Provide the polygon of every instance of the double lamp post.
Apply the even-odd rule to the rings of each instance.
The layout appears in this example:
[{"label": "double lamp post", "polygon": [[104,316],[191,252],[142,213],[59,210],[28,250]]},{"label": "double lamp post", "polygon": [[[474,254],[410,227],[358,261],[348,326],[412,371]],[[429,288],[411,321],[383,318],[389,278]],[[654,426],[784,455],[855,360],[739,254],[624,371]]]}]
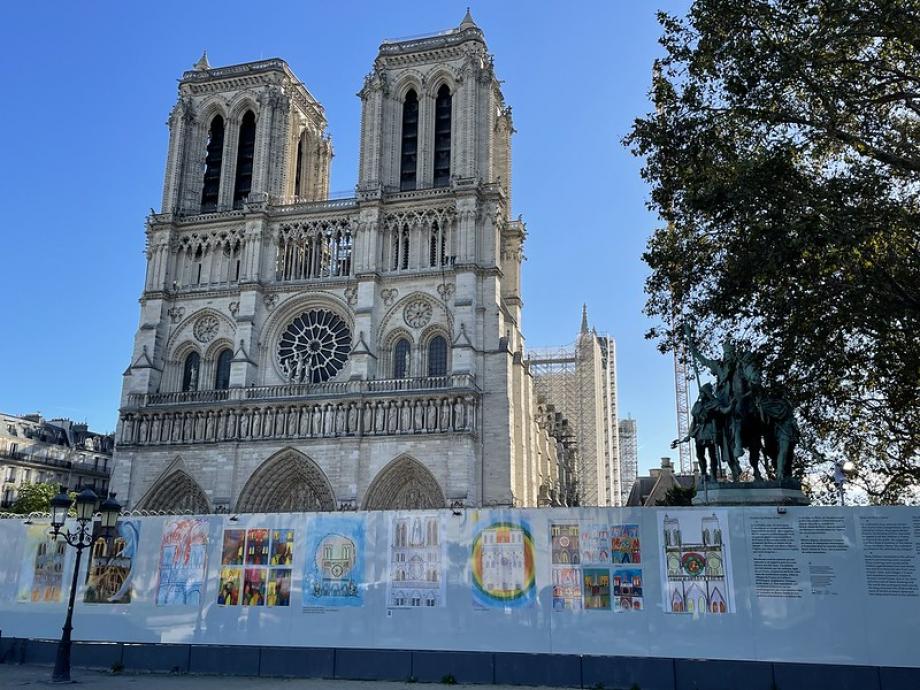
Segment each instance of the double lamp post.
[{"label": "double lamp post", "polygon": [[[116,501],[112,493],[102,501],[92,489],[86,488],[79,492],[73,501],[68,497],[65,487],[61,486],[61,492],[51,500],[51,528],[50,535],[52,539],[64,541],[77,550],[69,596],[67,613],[62,635],[58,646],[52,678],[52,682],[70,682],[71,633],[74,606],[83,549],[93,546],[93,525],[96,512],[100,515],[100,530],[96,537],[102,537],[110,541],[114,538],[121,507]],[[64,528],[70,509],[75,504],[75,526],[69,529]]]}]

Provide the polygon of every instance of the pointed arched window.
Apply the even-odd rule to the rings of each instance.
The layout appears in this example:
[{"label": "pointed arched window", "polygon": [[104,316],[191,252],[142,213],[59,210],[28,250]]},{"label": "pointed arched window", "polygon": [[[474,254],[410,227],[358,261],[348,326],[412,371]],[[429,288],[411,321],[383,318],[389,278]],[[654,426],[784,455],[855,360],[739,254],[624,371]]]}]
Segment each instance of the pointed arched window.
[{"label": "pointed arched window", "polygon": [[447,84],[441,86],[437,94],[435,110],[434,147],[434,172],[433,183],[435,187],[442,187],[450,185],[451,131],[451,111],[452,97]]},{"label": "pointed arched window", "polygon": [[243,203],[251,192],[253,171],[256,125],[255,116],[252,111],[247,111],[240,124],[233,200],[234,208],[242,208]]},{"label": "pointed arched window", "polygon": [[306,196],[302,187],[302,170],[304,154],[305,140],[305,133],[301,135],[298,143],[296,159],[295,179],[294,190],[294,196],[301,197]]},{"label": "pointed arched window", "polygon": [[201,213],[216,211],[218,205],[224,137],[224,121],[220,115],[215,115],[210,124],[207,143],[204,175],[201,200]]},{"label": "pointed arched window", "polygon": [[186,356],[183,367],[182,392],[198,391],[200,363],[200,355],[196,352],[191,352]]},{"label": "pointed arched window", "polygon": [[408,339],[402,338],[396,344],[393,351],[393,378],[398,379],[408,378],[410,369],[410,357],[411,347]]},{"label": "pointed arched window", "polygon": [[428,348],[428,376],[431,377],[445,376],[447,372],[447,344],[446,339],[439,335],[434,337],[429,341]]},{"label": "pointed arched window", "polygon": [[230,384],[230,375],[231,363],[233,355],[232,350],[228,348],[221,351],[217,359],[214,388],[218,390],[228,389]]},{"label": "pointed arched window", "polygon": [[409,268],[409,250],[410,246],[409,231],[408,225],[404,225],[402,232],[401,245],[401,260],[400,267],[404,270]]},{"label": "pointed arched window", "polygon": [[417,151],[418,141],[418,127],[419,107],[417,95],[413,89],[407,93],[403,104],[402,121],[401,146],[400,190],[416,190]]}]

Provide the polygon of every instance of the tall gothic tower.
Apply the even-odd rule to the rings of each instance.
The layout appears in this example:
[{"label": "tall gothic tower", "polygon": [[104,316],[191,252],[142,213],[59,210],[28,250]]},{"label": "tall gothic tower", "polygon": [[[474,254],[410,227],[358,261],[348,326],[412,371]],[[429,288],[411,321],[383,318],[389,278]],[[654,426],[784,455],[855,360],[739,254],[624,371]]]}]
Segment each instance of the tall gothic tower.
[{"label": "tall gothic tower", "polygon": [[163,511],[267,511],[446,507],[450,505],[535,505],[540,485],[552,480],[556,447],[534,409],[532,381],[522,360],[520,275],[525,226],[510,217],[510,143],[512,125],[483,35],[468,13],[459,27],[424,38],[384,42],[363,86],[360,165],[355,198],[327,200],[332,148],[322,107],[281,59],[211,69],[205,57],[179,81],[179,99],[169,119],[170,137],[162,210],[147,219],[148,268],[132,362],[125,373],[114,484],[129,506]]}]

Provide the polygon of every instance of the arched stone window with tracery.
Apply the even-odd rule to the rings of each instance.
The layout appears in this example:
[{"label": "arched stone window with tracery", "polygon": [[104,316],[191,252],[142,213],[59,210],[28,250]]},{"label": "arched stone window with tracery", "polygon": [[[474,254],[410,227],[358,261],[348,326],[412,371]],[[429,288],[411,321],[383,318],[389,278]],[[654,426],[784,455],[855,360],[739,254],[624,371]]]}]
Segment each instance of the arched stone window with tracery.
[{"label": "arched stone window with tracery", "polygon": [[190,392],[197,391],[199,387],[199,380],[201,359],[199,353],[192,350],[185,358],[183,365],[182,392]]},{"label": "arched stone window with tracery", "polygon": [[217,357],[215,374],[214,389],[219,390],[229,389],[230,385],[230,378],[231,364],[233,356],[233,351],[229,348],[224,348]]},{"label": "arched stone window with tracery", "polygon": [[250,110],[245,113],[240,124],[239,130],[233,200],[233,207],[237,209],[241,208],[251,191],[254,165],[254,161],[256,126],[255,114]]},{"label": "arched stone window with tracery", "polygon": [[428,341],[427,352],[427,375],[430,377],[438,377],[447,375],[448,357],[448,348],[446,339],[441,335],[436,335]]},{"label": "arched stone window with tracery", "polygon": [[217,209],[219,198],[224,140],[224,119],[218,114],[213,117],[209,125],[201,200],[201,213],[213,212]]},{"label": "arched stone window with tracery", "polygon": [[162,478],[148,493],[137,507],[146,510],[174,514],[206,514],[210,512],[209,502],[204,492],[195,480],[184,471],[176,470]]},{"label": "arched stone window with tracery", "polygon": [[240,512],[258,512],[262,513],[285,512],[333,511],[337,507],[331,485],[319,466],[303,454],[291,449],[279,453],[265,461],[250,477],[240,494],[236,508]]},{"label": "arched stone window with tracery", "polygon": [[405,96],[402,111],[401,146],[400,169],[400,191],[416,190],[418,138],[419,108],[418,98],[415,90],[410,90]]},{"label": "arched stone window with tracery", "polygon": [[409,340],[405,338],[400,338],[396,343],[393,349],[393,354],[392,377],[396,379],[402,379],[410,377],[410,368],[411,346]]},{"label": "arched stone window with tracery", "polygon": [[433,183],[435,187],[445,187],[450,184],[451,142],[451,118],[452,98],[449,87],[444,83],[438,91],[435,104],[434,149]]}]

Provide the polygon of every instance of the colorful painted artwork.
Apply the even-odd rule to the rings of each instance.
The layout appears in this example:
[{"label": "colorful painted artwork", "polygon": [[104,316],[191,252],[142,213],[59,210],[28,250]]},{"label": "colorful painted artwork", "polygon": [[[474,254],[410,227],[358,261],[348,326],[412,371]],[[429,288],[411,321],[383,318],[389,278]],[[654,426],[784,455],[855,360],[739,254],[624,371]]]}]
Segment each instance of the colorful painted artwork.
[{"label": "colorful painted artwork", "polygon": [[611,562],[610,554],[611,542],[609,524],[580,523],[579,528],[579,540],[581,556],[581,565],[598,564],[605,565]]},{"label": "colorful painted artwork", "polygon": [[290,568],[273,568],[268,571],[267,591],[266,598],[266,606],[270,607],[279,606],[289,606],[291,590],[292,572]]},{"label": "colorful painted artwork", "polygon": [[25,556],[21,565],[17,600],[23,602],[60,602],[62,597],[63,573],[67,547],[65,542],[51,540],[49,536],[49,525],[27,525]]},{"label": "colorful painted artwork", "polygon": [[581,569],[576,567],[552,567],[552,602],[553,610],[577,610],[582,608]]},{"label": "colorful painted artwork", "polygon": [[219,605],[228,606],[234,606],[240,604],[240,583],[242,571],[239,567],[225,567],[221,569],[217,600]]},{"label": "colorful painted artwork", "polygon": [[364,577],[365,530],[364,518],[358,515],[340,516],[316,515],[308,525],[303,594],[304,608],[323,607],[363,607],[365,586]]},{"label": "colorful painted artwork", "polygon": [[626,612],[643,610],[643,594],[642,573],[641,569],[631,568],[621,568],[612,571],[613,596],[614,610]]},{"label": "colorful painted artwork", "polygon": [[637,564],[641,563],[639,528],[638,524],[629,524],[625,525],[611,525],[611,551],[612,561],[615,565],[624,564]]},{"label": "colorful painted artwork", "polygon": [[478,528],[473,540],[470,559],[473,585],[473,600],[475,605],[487,608],[528,607],[534,604],[536,591],[534,543],[529,526],[525,521],[510,517],[505,520],[500,519],[483,521]]},{"label": "colorful painted artwork", "polygon": [[242,605],[247,606],[264,606],[266,602],[267,569],[263,568],[246,568],[244,575],[244,579]]},{"label": "colorful painted artwork", "polygon": [[272,530],[261,528],[246,529],[225,529],[223,535],[221,579],[217,599],[219,606],[290,606],[291,564],[293,560],[295,531],[290,529]]},{"label": "colorful painted artwork", "polygon": [[291,566],[293,562],[294,544],[294,530],[288,529],[272,530],[271,541],[271,551],[270,566]]},{"label": "colorful painted artwork", "polygon": [[246,534],[246,542],[245,565],[269,565],[269,530],[265,529],[249,529]]},{"label": "colorful painted artwork", "polygon": [[581,563],[579,543],[579,524],[560,524],[552,523],[550,527],[551,531],[551,561],[553,565],[576,565]]},{"label": "colorful painted artwork", "polygon": [[588,610],[610,610],[611,606],[610,571],[606,568],[583,568],[583,586],[584,608]]},{"label": "colorful painted artwork", "polygon": [[388,556],[387,604],[391,608],[402,608],[441,607],[445,605],[445,583],[446,545],[443,519],[436,513],[411,513],[396,513],[391,519]]},{"label": "colorful painted artwork", "polygon": [[129,520],[123,519],[117,523],[117,534],[112,540],[105,538],[100,522],[94,523],[93,543],[90,550],[83,599],[84,603],[113,603],[126,604],[131,602],[133,585],[132,572],[137,552],[140,524],[138,520]]},{"label": "colorful painted artwork", "polygon": [[728,523],[726,510],[682,510],[658,513],[658,521],[661,556],[661,575],[664,610],[668,613],[694,616],[717,615],[734,612],[733,589],[728,532],[722,530]]},{"label": "colorful painted artwork", "polygon": [[164,525],[161,542],[156,599],[157,605],[199,605],[207,568],[208,523],[206,519],[179,518],[168,520]]},{"label": "colorful painted artwork", "polygon": [[223,535],[221,565],[242,565],[244,560],[245,540],[246,531],[242,529],[225,529]]}]

